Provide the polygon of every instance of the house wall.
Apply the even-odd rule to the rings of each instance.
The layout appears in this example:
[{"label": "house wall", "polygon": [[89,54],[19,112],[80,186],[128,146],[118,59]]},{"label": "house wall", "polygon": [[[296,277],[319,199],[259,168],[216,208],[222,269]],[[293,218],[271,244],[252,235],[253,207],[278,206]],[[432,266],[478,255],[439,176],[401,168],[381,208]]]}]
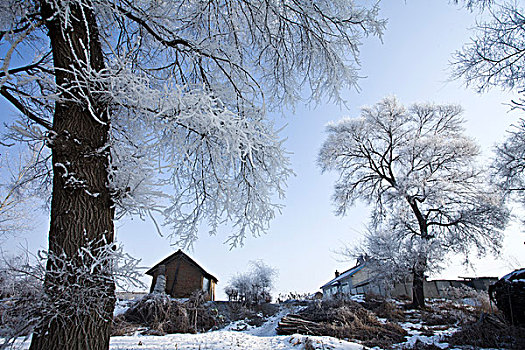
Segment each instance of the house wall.
[{"label": "house wall", "polygon": [[[179,258],[172,261],[167,264],[165,269],[166,283],[166,287],[165,292],[175,298],[189,298],[193,292],[203,289],[203,285],[204,277],[201,270],[193,264],[183,258]],[[215,300],[215,280],[209,280],[207,291],[208,293],[208,300]],[[152,281],[150,292],[152,292],[157,279],[157,273],[156,271]],[[175,274],[177,277],[175,285],[173,286],[175,279]]]},{"label": "house wall", "polygon": [[351,280],[351,287],[358,285],[368,280],[369,278],[369,273],[367,268],[365,267],[363,267],[363,268],[352,275]]},{"label": "house wall", "polygon": [[[188,298],[193,292],[202,288],[202,274],[200,270],[192,264],[191,264],[184,259],[177,259],[172,261],[166,265],[166,293],[175,298]],[[176,285],[173,285],[174,281]]]}]

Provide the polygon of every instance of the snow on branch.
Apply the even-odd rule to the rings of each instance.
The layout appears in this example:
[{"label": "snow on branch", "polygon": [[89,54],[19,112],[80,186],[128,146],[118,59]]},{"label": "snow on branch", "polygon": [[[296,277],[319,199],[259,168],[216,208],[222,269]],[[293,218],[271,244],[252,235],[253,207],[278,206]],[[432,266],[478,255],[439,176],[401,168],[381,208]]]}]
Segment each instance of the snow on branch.
[{"label": "snow on branch", "polygon": [[454,62],[454,76],[464,78],[468,84],[472,84],[480,91],[484,91],[490,87],[497,86],[508,89],[517,88],[521,93],[525,86],[525,76],[523,70],[525,63],[525,16],[522,4],[505,3],[491,5],[491,20],[477,24],[476,35],[460,51],[456,52]]},{"label": "snow on branch", "polygon": [[523,194],[525,190],[525,119],[520,119],[517,124],[510,131],[506,141],[496,147],[496,156],[492,165],[494,172],[493,180],[498,186],[504,190],[507,195],[518,198],[522,204],[525,202]]},{"label": "snow on branch", "polygon": [[[348,0],[325,1],[227,0],[197,1],[53,0],[42,3],[8,1],[0,16],[7,21],[0,27],[0,45],[7,48],[19,46],[26,52],[19,67],[14,67],[9,55],[2,54],[0,61],[3,94],[29,119],[45,128],[51,128],[56,104],[72,103],[88,111],[94,120],[111,128],[110,142],[102,149],[89,151],[105,157],[110,155],[109,184],[119,215],[163,216],[176,241],[189,246],[197,237],[197,225],[206,219],[213,233],[222,222],[231,221],[236,230],[228,239],[232,246],[241,245],[247,234],[261,235],[281,206],[273,202],[283,196],[286,181],[291,172],[279,132],[267,118],[268,111],[280,111],[301,101],[318,102],[325,97],[341,103],[340,89],[357,86],[360,43],[367,36],[381,37],[386,22],[379,17],[379,7]],[[69,50],[66,64],[57,68],[45,26],[61,25],[60,32]],[[101,61],[94,65],[93,43],[99,39],[102,48]],[[69,178],[81,188],[87,179]],[[53,148],[54,133],[51,129],[48,145]],[[84,32],[69,30],[76,25],[86,28]],[[59,167],[64,174],[68,171],[66,163]],[[66,83],[56,83],[56,76],[61,76]],[[70,135],[72,139],[83,140],[79,135]]]},{"label": "snow on branch", "polygon": [[110,179],[115,201],[122,215],[126,213],[144,215],[154,212],[164,215],[166,224],[172,228],[173,233],[182,244],[191,244],[196,238],[198,223],[204,218],[208,219],[213,229],[225,218],[233,220],[239,231],[231,237],[232,245],[242,244],[247,227],[253,234],[260,234],[267,226],[279,206],[271,204],[273,193],[284,196],[285,181],[290,174],[289,161],[275,130],[269,122],[263,119],[262,112],[249,105],[242,113],[235,113],[204,87],[166,86],[160,88],[144,74],[141,79],[122,68],[108,74],[101,74],[97,81],[106,86],[106,95],[113,109]]}]

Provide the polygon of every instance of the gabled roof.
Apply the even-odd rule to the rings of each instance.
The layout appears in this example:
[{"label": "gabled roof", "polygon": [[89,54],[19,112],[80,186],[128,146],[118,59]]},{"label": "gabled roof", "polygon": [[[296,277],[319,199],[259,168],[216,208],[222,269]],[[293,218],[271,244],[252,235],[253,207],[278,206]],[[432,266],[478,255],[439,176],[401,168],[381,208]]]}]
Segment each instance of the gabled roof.
[{"label": "gabled roof", "polygon": [[366,262],[359,264],[347,270],[342,273],[337,277],[328,282],[319,288],[323,289],[323,288],[336,285],[342,280],[349,278],[364,267],[365,265],[366,267]]},{"label": "gabled roof", "polygon": [[178,251],[172,254],[161,261],[147,271],[146,270],[146,274],[153,276],[155,271],[158,267],[162,265],[166,265],[173,261],[177,259],[184,259],[194,266],[199,269],[206,278],[213,280],[217,283],[218,279],[206,271],[198,264],[186,254],[179,249]]}]

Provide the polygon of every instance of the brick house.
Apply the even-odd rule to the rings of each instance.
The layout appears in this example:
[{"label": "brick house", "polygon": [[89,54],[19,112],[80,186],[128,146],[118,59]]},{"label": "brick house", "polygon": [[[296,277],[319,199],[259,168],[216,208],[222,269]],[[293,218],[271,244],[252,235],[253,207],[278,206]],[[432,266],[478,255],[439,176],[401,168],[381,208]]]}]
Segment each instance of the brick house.
[{"label": "brick house", "polygon": [[162,274],[165,278],[165,293],[175,298],[188,298],[194,292],[200,290],[204,291],[208,293],[208,300],[215,300],[215,286],[218,281],[217,278],[207,272],[203,268],[187,255],[179,249],[178,251],[167,257],[148,270],[146,274],[153,277],[150,292],[154,292],[153,291],[157,282],[158,276]]}]

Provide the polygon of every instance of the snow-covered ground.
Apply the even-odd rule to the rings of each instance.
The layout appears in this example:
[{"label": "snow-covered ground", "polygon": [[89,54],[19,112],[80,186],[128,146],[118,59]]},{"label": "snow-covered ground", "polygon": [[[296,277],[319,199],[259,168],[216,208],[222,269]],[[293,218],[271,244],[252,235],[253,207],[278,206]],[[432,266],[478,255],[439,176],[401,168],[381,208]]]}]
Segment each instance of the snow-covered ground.
[{"label": "snow-covered ground", "polygon": [[431,336],[423,335],[421,331],[423,327],[420,323],[407,322],[399,323],[401,327],[407,330],[408,334],[406,342],[400,344],[396,344],[397,347],[403,347],[410,348],[414,347],[416,343],[432,344],[442,349],[448,349],[449,344],[443,341],[443,337],[450,335],[458,329],[453,327],[441,330],[434,330],[434,335]]},{"label": "snow-covered ground", "polygon": [[110,349],[115,350],[184,350],[244,350],[248,349],[257,350],[293,350],[304,349],[304,345],[308,338],[315,349],[331,349],[360,350],[364,348],[361,345],[329,337],[319,337],[298,335],[286,336],[268,336],[270,337],[252,335],[245,332],[229,331],[216,331],[199,334],[177,334],[162,336],[132,336],[112,337]]},{"label": "snow-covered ground", "polygon": [[322,337],[298,335],[286,336],[277,336],[276,328],[281,318],[292,311],[297,311],[297,309],[292,310],[284,308],[278,313],[268,318],[266,322],[259,327],[250,326],[244,321],[237,321],[230,324],[221,330],[198,334],[175,334],[163,336],[131,336],[111,337],[110,350],[176,350],[243,350],[247,349],[260,350],[293,350],[304,349],[306,342],[316,349],[335,350],[360,350],[364,347],[358,344],[330,337]]},{"label": "snow-covered ground", "polygon": [[[308,343],[315,349],[334,350],[362,350],[364,347],[358,344],[330,337],[322,337],[298,335],[286,336],[261,336],[251,334],[247,331],[220,330],[216,331],[198,334],[174,334],[162,336],[146,336],[140,335],[111,337],[110,350],[248,350],[301,350],[305,348],[305,344]],[[30,341],[25,341],[19,340],[13,349],[22,350],[28,350]]]},{"label": "snow-covered ground", "polygon": [[[364,347],[358,344],[330,337],[322,337],[298,335],[286,336],[278,336],[275,330],[280,319],[292,310],[284,308],[279,313],[268,318],[266,322],[259,327],[250,326],[243,321],[234,322],[221,330],[197,334],[174,334],[162,336],[150,336],[140,335],[111,337],[110,350],[248,350],[301,350],[305,348],[305,344],[309,343],[314,349],[335,350],[360,350]],[[20,339],[13,349],[27,350],[30,344],[29,340],[24,341]],[[119,313],[127,308],[123,306]]]},{"label": "snow-covered ground", "polygon": [[[268,318],[266,322],[259,327],[250,326],[244,321],[237,321],[232,323],[220,330],[197,334],[174,334],[162,336],[154,336],[138,335],[111,337],[110,350],[242,350],[246,349],[261,350],[303,350],[307,342],[313,349],[336,350],[360,350],[365,348],[356,343],[329,337],[308,336],[302,335],[280,336],[276,335],[276,328],[281,318],[291,312],[298,312],[297,308],[282,307],[281,311],[275,315]],[[448,344],[443,341],[443,336],[453,333],[458,328],[452,327],[434,331],[434,335],[430,336],[422,334],[423,326],[418,320],[417,314],[409,321],[399,323],[409,333],[404,343],[394,345],[395,348],[410,348],[419,343],[432,344],[443,349],[449,349]],[[29,349],[29,340],[24,341],[20,339],[14,348],[24,350]],[[123,304],[122,309],[127,308]],[[383,350],[378,348],[374,350]]]}]

